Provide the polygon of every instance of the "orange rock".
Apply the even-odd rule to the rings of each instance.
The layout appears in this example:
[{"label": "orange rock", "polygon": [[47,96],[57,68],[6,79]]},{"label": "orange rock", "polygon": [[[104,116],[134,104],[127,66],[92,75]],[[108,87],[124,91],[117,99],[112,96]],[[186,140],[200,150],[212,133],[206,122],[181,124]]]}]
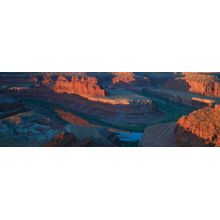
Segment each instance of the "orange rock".
[{"label": "orange rock", "polygon": [[55,109],[55,111],[59,116],[59,117],[68,122],[73,124],[83,126],[89,127],[92,125],[89,122],[84,119],[83,119],[78,116],[73,114],[74,113],[66,112],[64,111],[59,109]]},{"label": "orange rock", "polygon": [[94,77],[84,76],[76,77],[72,77],[70,81],[64,76],[59,76],[56,81],[53,87],[53,91],[57,93],[77,94],[86,97],[94,97],[99,96],[104,97],[108,94],[107,93],[98,83],[97,79]]},{"label": "orange rock", "polygon": [[216,76],[212,75],[212,73],[186,72],[188,73],[183,73],[183,77],[168,80],[164,85],[165,88],[175,89],[192,92],[193,93],[197,93],[202,95],[209,96],[220,97],[220,82],[218,82],[218,80]]},{"label": "orange rock", "polygon": [[43,79],[41,83],[44,85],[47,85],[53,82],[51,78],[51,75],[46,73],[44,74],[43,75]]},{"label": "orange rock", "polygon": [[184,116],[179,119],[176,126],[174,134],[178,146],[220,146],[220,116],[219,107],[218,104],[216,108],[208,107],[201,109],[197,110],[193,112],[187,116]]},{"label": "orange rock", "polygon": [[113,84],[120,83],[128,83],[128,84],[134,81],[135,81],[134,73],[130,72],[115,72],[113,73],[114,77],[112,78],[112,82]]}]

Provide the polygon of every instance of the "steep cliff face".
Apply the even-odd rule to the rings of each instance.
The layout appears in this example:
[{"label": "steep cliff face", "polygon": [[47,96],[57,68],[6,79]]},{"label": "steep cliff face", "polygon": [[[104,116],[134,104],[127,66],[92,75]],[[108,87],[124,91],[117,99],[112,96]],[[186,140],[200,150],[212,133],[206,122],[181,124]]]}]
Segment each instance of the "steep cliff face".
[{"label": "steep cliff face", "polygon": [[54,86],[52,87],[53,91],[57,93],[76,94],[80,95],[84,97],[104,97],[108,94],[107,93],[98,83],[97,79],[94,77],[85,76],[79,77],[72,77],[71,80],[69,80],[64,76],[59,76],[55,82]]},{"label": "steep cliff face", "polygon": [[198,73],[185,73],[185,77],[184,78],[185,80],[189,85],[190,86],[189,91],[192,92],[197,93],[208,96],[213,96],[220,97],[220,84],[216,76],[210,74]]},{"label": "steep cliff face", "polygon": [[217,104],[215,108],[209,107],[197,110],[186,116],[181,117],[178,121],[174,133],[175,138],[178,146],[220,146],[220,108]]},{"label": "steep cliff face", "polygon": [[220,97],[220,83],[218,80],[218,78],[211,73],[206,73],[186,72],[185,74],[184,72],[182,77],[178,78],[171,79],[165,82],[163,86],[165,88],[172,89],[176,89],[189,92],[196,93],[203,95],[208,96]]}]

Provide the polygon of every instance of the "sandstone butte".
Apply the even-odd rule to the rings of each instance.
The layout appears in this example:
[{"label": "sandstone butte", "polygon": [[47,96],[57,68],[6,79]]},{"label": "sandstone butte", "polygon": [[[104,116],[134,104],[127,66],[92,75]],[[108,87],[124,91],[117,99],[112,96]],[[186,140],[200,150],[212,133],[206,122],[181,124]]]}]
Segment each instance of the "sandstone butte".
[{"label": "sandstone butte", "polygon": [[197,110],[191,113],[187,116],[183,116],[178,120],[177,125],[174,132],[175,139],[178,146],[213,146],[220,146],[220,105],[216,105],[213,109],[213,107],[206,107],[202,109]]},{"label": "sandstone butte", "polygon": [[100,102],[108,104],[117,105],[129,105],[133,103],[138,103],[137,99],[138,99],[140,103],[150,104],[148,103],[151,102],[147,99],[142,100],[141,101],[142,97],[137,97],[137,95],[134,97],[130,97],[112,96],[108,96],[108,92],[104,89],[98,84],[98,80],[94,77],[86,76],[74,76],[69,80],[64,76],[60,75],[56,80],[52,86],[52,90],[57,93],[76,94],[88,99],[88,100],[96,102]]},{"label": "sandstone butte", "polygon": [[130,72],[114,72],[112,73],[114,77],[112,78],[112,82],[113,84],[120,83],[126,83],[128,84],[135,81],[134,73]]},{"label": "sandstone butte", "polygon": [[220,97],[220,83],[217,78],[216,76],[212,75],[212,73],[206,73],[184,72],[182,77],[180,77],[166,81],[164,85],[165,88],[175,89],[179,89],[184,91],[188,91],[193,93],[197,93],[202,95],[209,96]]},{"label": "sandstone butte", "polygon": [[64,76],[59,76],[55,82],[55,83],[52,88],[54,92],[58,93],[77,94],[84,97],[104,97],[108,94],[107,93],[98,83],[97,79],[94,77],[85,76],[75,77],[71,77],[71,80],[69,80]]}]

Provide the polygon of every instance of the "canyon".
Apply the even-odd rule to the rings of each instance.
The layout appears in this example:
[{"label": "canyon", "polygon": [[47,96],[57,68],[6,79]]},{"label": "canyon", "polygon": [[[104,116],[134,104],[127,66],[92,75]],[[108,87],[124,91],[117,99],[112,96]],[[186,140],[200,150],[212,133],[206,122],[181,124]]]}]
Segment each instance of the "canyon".
[{"label": "canyon", "polygon": [[[144,146],[220,146],[218,128],[220,96],[220,73],[196,72],[110,72],[46,72],[44,73],[0,73],[0,141],[7,146],[14,144],[19,146],[26,143],[27,146]],[[205,133],[204,123],[208,123],[209,134]]]},{"label": "canyon", "polygon": [[59,76],[56,80],[52,88],[55,93],[77,94],[81,95],[83,97],[88,97],[86,98],[93,97],[104,97],[108,94],[107,93],[98,83],[97,79],[94,77],[85,76],[75,77],[73,75],[69,81],[67,77],[63,76]]}]

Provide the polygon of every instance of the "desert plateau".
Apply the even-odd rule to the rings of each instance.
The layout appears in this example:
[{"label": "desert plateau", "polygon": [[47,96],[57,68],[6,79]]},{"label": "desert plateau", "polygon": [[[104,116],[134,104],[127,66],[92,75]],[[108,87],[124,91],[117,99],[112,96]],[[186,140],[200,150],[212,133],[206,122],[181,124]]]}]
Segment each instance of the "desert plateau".
[{"label": "desert plateau", "polygon": [[220,72],[92,72],[0,72],[0,146],[9,147],[116,147],[213,147],[220,146]]}]

